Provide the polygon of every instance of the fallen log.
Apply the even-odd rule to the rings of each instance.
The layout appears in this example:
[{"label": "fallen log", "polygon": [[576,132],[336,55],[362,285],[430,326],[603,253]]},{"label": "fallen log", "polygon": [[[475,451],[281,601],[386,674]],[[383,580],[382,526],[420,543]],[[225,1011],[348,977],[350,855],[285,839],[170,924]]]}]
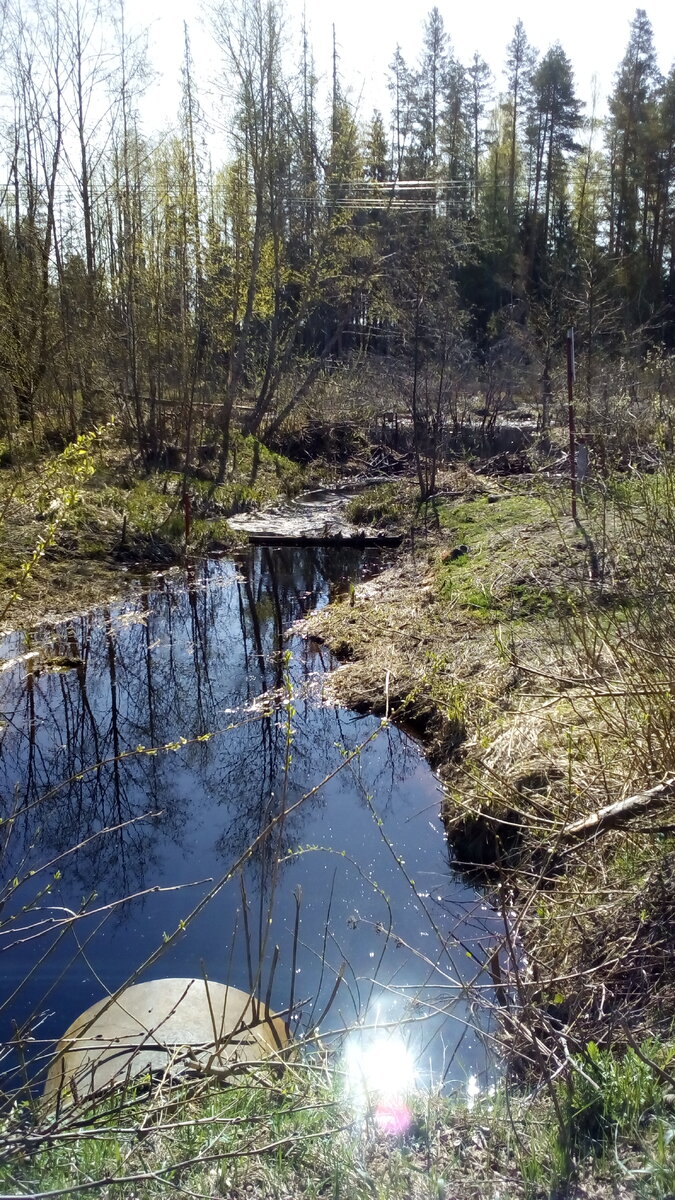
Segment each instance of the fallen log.
[{"label": "fallen log", "polygon": [[358,532],[347,532],[304,534],[285,534],[272,532],[256,532],[252,531],[248,533],[249,543],[276,546],[329,546],[362,548],[366,546],[374,546],[395,547],[400,545],[403,539],[402,535]]},{"label": "fallen log", "polygon": [[565,828],[561,835],[563,841],[577,841],[585,837],[621,828],[630,823],[636,818],[665,803],[675,795],[675,777],[671,777],[658,785],[623,800],[612,803],[579,820],[573,822]]}]

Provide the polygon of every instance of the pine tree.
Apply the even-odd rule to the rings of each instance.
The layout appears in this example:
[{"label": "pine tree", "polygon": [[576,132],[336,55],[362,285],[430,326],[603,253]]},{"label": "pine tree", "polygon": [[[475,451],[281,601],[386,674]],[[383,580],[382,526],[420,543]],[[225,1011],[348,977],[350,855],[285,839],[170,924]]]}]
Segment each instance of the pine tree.
[{"label": "pine tree", "polygon": [[[664,85],[660,108],[661,148],[661,188],[656,255],[661,270],[664,274],[664,282],[671,305],[675,299],[675,66],[670,72]],[[671,322],[671,329],[675,332],[675,316]]]},{"label": "pine tree", "polygon": [[658,71],[651,25],[644,10],[638,9],[632,22],[629,41],[624,57],[617,73],[614,90],[609,101],[608,136],[611,160],[610,250],[621,257],[632,254],[639,246],[644,214],[642,203],[645,197],[642,191],[651,151],[657,96],[662,82]]},{"label": "pine tree", "polygon": [[414,101],[413,93],[414,83],[413,75],[404,59],[399,46],[397,45],[389,70],[387,86],[392,98],[392,155],[396,178],[401,178],[404,159],[408,149],[412,125],[412,109]]},{"label": "pine tree", "polygon": [[451,55],[446,73],[443,116],[440,138],[442,157],[442,176],[449,183],[447,209],[449,220],[463,222],[469,218],[471,210],[471,192],[473,173],[473,142],[469,109],[469,89],[465,68]]},{"label": "pine tree", "polygon": [[481,121],[487,104],[491,83],[491,72],[487,63],[475,52],[472,61],[466,72],[469,92],[469,111],[473,142],[473,185],[474,195],[473,204],[474,212],[478,212],[479,204],[478,188],[479,184],[479,164],[483,138],[483,132],[481,128]]},{"label": "pine tree", "polygon": [[424,27],[422,60],[415,81],[415,130],[409,156],[409,170],[412,177],[426,178],[435,174],[439,164],[440,150],[439,138],[443,116],[443,102],[449,62],[448,40],[441,14],[435,6],[427,17]]},{"label": "pine tree", "polygon": [[365,148],[365,172],[368,179],[378,182],[383,182],[391,178],[391,153],[382,116],[380,112],[376,110],[366,131]]},{"label": "pine tree", "polygon": [[532,74],[536,65],[536,53],[529,43],[522,20],[517,21],[507,52],[508,105],[510,121],[507,218],[510,228],[515,238],[516,220],[516,187],[518,172],[518,132],[529,100]]},{"label": "pine tree", "polygon": [[544,267],[549,245],[553,204],[563,201],[567,180],[567,164],[569,152],[576,148],[575,135],[581,123],[581,103],[575,95],[573,72],[570,62],[559,44],[555,44],[543,58],[532,79],[532,95],[528,133],[532,154],[532,173],[528,219],[530,226],[529,260],[531,273],[538,258],[540,271]]}]

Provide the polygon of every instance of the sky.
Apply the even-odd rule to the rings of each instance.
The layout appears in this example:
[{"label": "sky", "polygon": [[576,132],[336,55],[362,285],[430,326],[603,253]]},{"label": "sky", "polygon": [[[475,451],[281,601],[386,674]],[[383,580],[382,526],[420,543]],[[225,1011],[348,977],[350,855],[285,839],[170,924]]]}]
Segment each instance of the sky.
[{"label": "sky", "polygon": [[[601,110],[628,41],[630,23],[635,13],[636,0],[577,0],[552,5],[549,0],[465,0],[461,3],[437,2],[456,56],[467,66],[477,49],[493,70],[497,92],[503,85],[502,72],[507,46],[518,18],[522,19],[530,42],[542,53],[558,40],[574,66],[578,93],[589,105],[594,81],[597,77]],[[304,0],[318,74],[327,88],[332,68],[332,28],[334,23],[342,77],[362,119],[369,119],[375,106],[387,112],[386,72],[398,42],[407,63],[414,64],[420,52],[423,22],[432,4],[415,5],[403,0]],[[136,9],[139,18],[150,27],[150,54],[158,76],[145,101],[148,121],[161,127],[173,118],[178,102],[178,80],[183,49],[183,21],[188,21],[199,87],[207,94],[217,68],[200,0],[144,0]],[[645,7],[653,28],[661,71],[667,72],[675,61],[675,3],[671,0],[646,0]],[[299,51],[303,0],[286,0],[290,54]]]}]

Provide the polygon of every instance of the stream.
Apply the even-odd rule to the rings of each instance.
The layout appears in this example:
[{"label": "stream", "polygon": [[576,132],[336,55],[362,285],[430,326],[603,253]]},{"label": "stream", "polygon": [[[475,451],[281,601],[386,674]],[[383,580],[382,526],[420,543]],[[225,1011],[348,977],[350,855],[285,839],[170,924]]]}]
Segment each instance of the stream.
[{"label": "stream", "polygon": [[[24,1072],[36,1084],[53,1042],[86,1007],[125,982],[158,947],[165,951],[139,978],[201,975],[247,989],[251,981],[279,1012],[293,1005],[292,1026],[302,1032],[319,1021],[323,1036],[360,1022],[368,1027],[400,1021],[422,1078],[459,1090],[490,1072],[479,993],[489,994],[489,979],[482,969],[498,923],[483,899],[452,868],[439,812],[442,790],[414,738],[374,717],[361,717],[325,702],[322,677],[334,664],[325,648],[286,632],[298,618],[377,569],[382,550],[257,546],[236,558],[208,559],[191,568],[140,580],[127,600],[27,636],[13,634],[0,644],[0,848],[4,889],[0,895],[0,1044],[0,1092],[16,1087]],[[193,920],[186,918],[220,879],[225,882]],[[18,1029],[28,1063],[22,1068],[10,1043]],[[226,878],[243,855],[244,866]]]}]

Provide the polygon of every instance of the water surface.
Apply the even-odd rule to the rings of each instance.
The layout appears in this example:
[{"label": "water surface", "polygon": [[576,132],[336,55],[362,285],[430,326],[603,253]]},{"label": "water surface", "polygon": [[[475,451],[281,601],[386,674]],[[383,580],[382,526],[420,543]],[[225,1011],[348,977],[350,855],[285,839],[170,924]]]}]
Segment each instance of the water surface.
[{"label": "water surface", "polygon": [[[26,638],[14,636],[0,646],[0,659],[18,661],[0,674],[0,787],[4,824],[0,830],[5,906],[0,916],[1,1041],[32,1033],[30,1048],[58,1035],[91,1003],[121,984],[169,938],[164,954],[141,977],[202,974],[246,989],[252,981],[279,1011],[293,1004],[293,1025],[306,1030],[318,1020],[343,975],[322,1029],[408,1018],[406,1030],[423,1070],[457,1083],[485,1068],[485,1051],[475,1032],[474,994],[464,985],[488,982],[480,972],[494,921],[480,898],[452,871],[439,814],[441,789],[415,741],[397,729],[328,705],[322,698],[322,676],[331,663],[325,648],[284,634],[297,618],[373,566],[363,554],[327,549],[258,548],[236,561],[222,558],[145,582],[130,599]],[[223,885],[194,920],[172,938],[195,907],[222,880]],[[299,939],[294,950],[294,925],[299,911]],[[45,658],[62,666],[45,669]]]}]

